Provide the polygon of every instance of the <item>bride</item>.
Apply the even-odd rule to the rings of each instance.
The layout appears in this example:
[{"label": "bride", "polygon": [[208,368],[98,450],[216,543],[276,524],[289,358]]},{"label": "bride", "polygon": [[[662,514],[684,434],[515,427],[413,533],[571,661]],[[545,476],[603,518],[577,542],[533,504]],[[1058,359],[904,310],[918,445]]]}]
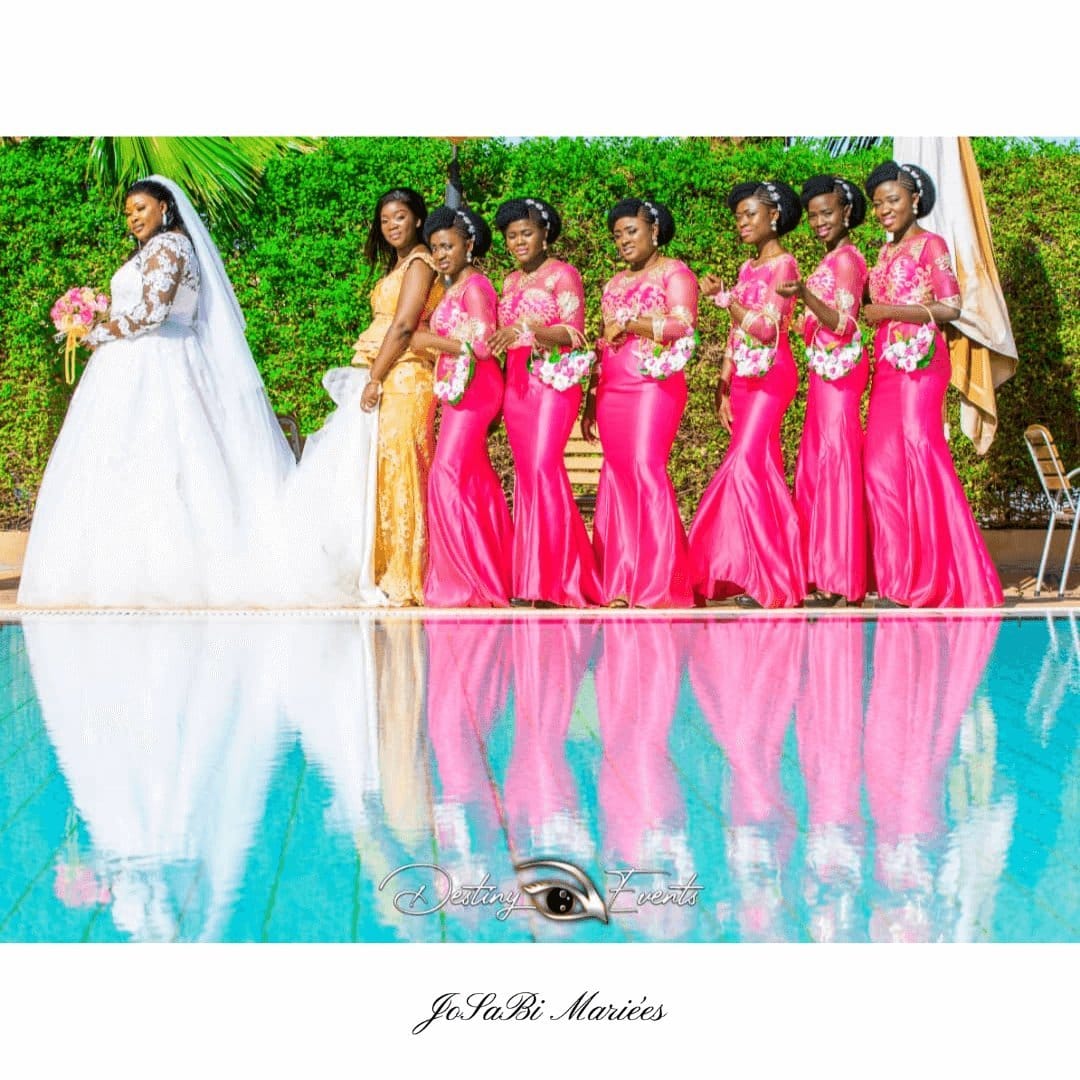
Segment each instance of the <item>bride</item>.
[{"label": "bride", "polygon": [[245,323],[220,256],[190,201],[173,181],[155,176],[134,183],[126,194],[125,215],[138,249],[113,277],[110,316],[82,340],[94,353],[73,396],[39,490],[17,601],[27,606],[182,607],[383,602],[372,581],[371,559],[377,415],[359,408],[367,372],[331,371],[323,382],[340,407],[307,449],[298,468],[271,407],[244,335]]}]

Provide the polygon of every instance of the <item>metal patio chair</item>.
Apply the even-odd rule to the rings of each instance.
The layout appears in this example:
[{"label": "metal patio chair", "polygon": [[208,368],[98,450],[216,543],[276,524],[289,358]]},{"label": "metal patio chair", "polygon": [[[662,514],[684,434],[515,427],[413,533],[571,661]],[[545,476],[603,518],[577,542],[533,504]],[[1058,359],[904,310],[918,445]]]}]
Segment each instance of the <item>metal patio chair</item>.
[{"label": "metal patio chair", "polygon": [[1051,544],[1054,527],[1059,522],[1071,526],[1070,537],[1060,578],[1059,598],[1064,595],[1077,535],[1077,527],[1080,522],[1080,488],[1072,482],[1080,473],[1080,468],[1066,472],[1049,429],[1037,423],[1026,427],[1024,437],[1041,482],[1050,510],[1050,518],[1038,573],[1034,596],[1039,596]]}]

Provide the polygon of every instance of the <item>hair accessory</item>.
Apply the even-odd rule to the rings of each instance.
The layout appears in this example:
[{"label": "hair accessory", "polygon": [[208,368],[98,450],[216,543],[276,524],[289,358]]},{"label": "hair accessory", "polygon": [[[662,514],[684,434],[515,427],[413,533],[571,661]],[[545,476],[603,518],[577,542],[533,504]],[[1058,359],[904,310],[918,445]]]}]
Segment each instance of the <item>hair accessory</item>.
[{"label": "hair accessory", "polygon": [[777,187],[770,181],[765,181],[760,186],[767,192],[769,200],[778,207],[782,206],[781,196]]},{"label": "hair accessory", "polygon": [[470,237],[475,240],[476,236],[476,230],[475,226],[466,213],[459,209],[455,211],[455,216],[463,222]]},{"label": "hair accessory", "polygon": [[523,201],[529,206],[535,208],[546,226],[550,226],[550,218],[548,213],[541,203],[534,199],[527,198]]},{"label": "hair accessory", "polygon": [[841,189],[845,201],[849,206],[853,204],[854,199],[850,184],[845,180],[840,177],[836,178],[836,183]]},{"label": "hair accessory", "polygon": [[649,201],[643,201],[642,205],[648,212],[654,223],[659,224],[660,218],[659,212],[655,206]]},{"label": "hair accessory", "polygon": [[916,185],[916,192],[920,197],[923,193],[923,185],[917,171],[911,166],[907,164],[902,164],[898,166],[900,170],[910,176]]}]

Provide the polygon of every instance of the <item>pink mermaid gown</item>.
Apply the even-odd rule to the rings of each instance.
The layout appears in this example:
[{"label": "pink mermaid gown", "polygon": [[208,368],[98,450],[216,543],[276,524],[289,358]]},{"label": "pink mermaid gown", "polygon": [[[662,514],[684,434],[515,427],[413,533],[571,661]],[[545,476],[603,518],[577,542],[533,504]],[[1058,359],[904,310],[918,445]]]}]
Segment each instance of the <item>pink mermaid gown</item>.
[{"label": "pink mermaid gown", "polygon": [[[787,486],[781,452],[780,431],[784,414],[794,398],[798,381],[787,332],[795,300],[778,295],[776,285],[798,278],[797,262],[785,252],[755,268],[748,259],[741,268],[733,297],[754,315],[745,328],[756,343],[776,348],[775,360],[764,376],[732,376],[731,405],[734,421],[731,441],[721,466],[704,492],[689,533],[691,579],[695,592],[707,599],[722,599],[746,593],[765,608],[795,607],[805,598],[807,580],[797,511]],[[733,327],[727,348],[734,350],[736,331]]]},{"label": "pink mermaid gown", "polygon": [[[515,468],[512,596],[528,600],[540,600],[568,607],[581,607],[600,602],[600,588],[593,549],[574,498],[563,459],[566,445],[580,410],[583,392],[580,384],[563,391],[546,384],[528,370],[533,347],[525,345],[508,350],[503,408]],[[516,270],[506,278],[498,310],[500,328],[527,318],[530,327],[566,326],[579,344],[584,330],[584,297],[580,275],[571,265],[550,259],[531,275]]]},{"label": "pink mermaid gown", "polygon": [[[430,326],[436,334],[470,342],[476,350],[475,373],[457,406],[441,401],[442,418],[428,485],[429,560],[424,583],[424,600],[431,607],[506,607],[510,600],[512,526],[505,497],[487,452],[487,429],[499,412],[503,394],[503,377],[497,362],[483,344],[496,326],[496,293],[489,280],[477,271],[450,288],[433,312]],[[457,358],[443,353],[436,362],[436,381],[446,376]]]},{"label": "pink mermaid gown", "polygon": [[[687,541],[667,463],[687,400],[687,384],[683,370],[659,381],[640,372],[641,363],[654,351],[654,341],[628,334],[617,347],[603,349],[597,399],[597,424],[605,457],[599,481],[594,528],[594,546],[600,568],[603,603],[621,600],[636,608],[690,607],[693,603],[688,570]],[[679,260],[664,258],[644,272],[621,271],[605,285],[602,307],[606,321],[625,321],[641,317],[662,320],[662,342],[669,345],[692,331],[697,317],[698,282],[687,266]]]},{"label": "pink mermaid gown", "polygon": [[[909,607],[990,607],[1004,604],[1001,584],[955,470],[943,429],[942,405],[952,372],[948,348],[940,328],[935,328],[933,357],[927,367],[906,373],[883,359],[882,351],[898,334],[911,338],[919,326],[888,321],[877,326],[874,341],[875,362],[864,451],[864,466],[873,568],[879,595]],[[884,304],[928,304],[938,301],[960,308],[959,290],[945,242],[940,236],[924,232],[884,246],[868,280],[872,302]]]},{"label": "pink mermaid gown", "polygon": [[[795,472],[795,502],[799,517],[808,582],[823,591],[838,594],[855,603],[863,599],[867,590],[868,551],[863,472],[863,432],[859,406],[869,378],[869,365],[865,348],[857,366],[841,378],[828,380],[809,370],[806,415]],[[837,333],[823,328],[815,315],[807,309],[802,334],[808,347],[827,348],[848,346],[858,332],[856,320],[868,274],[864,258],[855,246],[845,243],[828,253],[805,283],[812,293],[843,316]]]}]

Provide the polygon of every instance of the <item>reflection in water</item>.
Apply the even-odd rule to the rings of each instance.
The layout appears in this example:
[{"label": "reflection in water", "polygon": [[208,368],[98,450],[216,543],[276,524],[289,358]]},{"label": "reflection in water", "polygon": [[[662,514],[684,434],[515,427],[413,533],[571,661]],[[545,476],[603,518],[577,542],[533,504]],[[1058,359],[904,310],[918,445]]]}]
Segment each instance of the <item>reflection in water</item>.
[{"label": "reflection in water", "polygon": [[934,874],[946,838],[943,825],[945,769],[955,750],[959,729],[992,651],[999,624],[992,620],[939,619],[935,620],[898,619],[881,621],[875,629],[873,679],[867,711],[864,756],[870,810],[875,829],[877,894],[872,901],[870,938],[885,941],[932,941],[944,935],[943,914],[938,908]]},{"label": "reflection in water", "polygon": [[[1008,767],[986,670],[1001,623],[983,618],[751,618],[668,621],[643,618],[460,620],[364,616],[356,618],[35,618],[22,626],[43,724],[64,780],[39,798],[0,803],[0,862],[17,880],[0,894],[0,938],[47,937],[20,905],[43,864],[50,869],[47,900],[64,936],[145,940],[385,940],[983,940],[995,937],[995,913],[1013,903],[1004,869],[1016,856],[1023,799]],[[606,894],[627,869],[638,871],[610,924],[548,922],[527,903],[497,919],[492,904],[449,901],[449,890],[482,886],[507,897],[520,887],[515,864],[543,857],[573,862]],[[1039,733],[1065,716],[1080,654],[1071,628],[1052,623],[1043,671],[1026,675]],[[429,864],[419,914],[405,914],[384,878],[408,864]],[[702,888],[698,904],[637,903],[635,895],[695,881]],[[0,728],[0,790],[26,761]]]},{"label": "reflection in water", "polygon": [[782,867],[791,850],[795,828],[794,815],[780,783],[781,752],[801,682],[807,624],[791,619],[749,619],[741,621],[710,622],[695,628],[689,659],[690,680],[700,707],[731,768],[731,785],[726,842],[728,864],[736,883],[739,927],[744,940],[765,941],[783,940],[791,935],[783,907]]},{"label": "reflection in water", "polygon": [[[148,621],[109,617],[69,622],[27,619],[23,630],[45,725],[93,849],[86,863],[101,884],[98,900],[106,902],[116,927],[134,940],[218,940],[242,879],[246,854],[262,810],[266,783],[275,749],[274,667],[279,656],[273,628],[254,624],[240,636],[234,624],[201,620]],[[71,879],[61,867],[57,879]]]},{"label": "reflection in water", "polygon": [[865,834],[861,803],[864,684],[864,637],[866,622],[852,618],[821,619],[808,627],[804,686],[797,700],[796,730],[799,760],[806,788],[808,806],[804,890],[810,936],[817,941],[856,940],[863,929],[857,925],[857,898],[861,889]]}]

